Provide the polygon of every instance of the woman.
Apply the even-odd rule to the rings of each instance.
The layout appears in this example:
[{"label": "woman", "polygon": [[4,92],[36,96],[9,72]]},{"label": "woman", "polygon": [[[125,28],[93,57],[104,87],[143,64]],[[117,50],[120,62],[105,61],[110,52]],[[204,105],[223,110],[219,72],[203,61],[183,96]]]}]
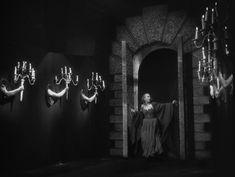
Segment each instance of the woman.
[{"label": "woman", "polygon": [[167,129],[172,119],[173,115],[173,104],[176,104],[176,101],[174,100],[170,103],[164,103],[164,104],[151,101],[151,97],[149,93],[145,93],[142,97],[142,102],[139,113],[143,115],[142,126],[141,124],[140,131],[140,136],[141,144],[143,152],[143,156],[146,157],[154,156],[156,154],[161,154],[163,151],[163,142],[164,144],[167,138]]}]

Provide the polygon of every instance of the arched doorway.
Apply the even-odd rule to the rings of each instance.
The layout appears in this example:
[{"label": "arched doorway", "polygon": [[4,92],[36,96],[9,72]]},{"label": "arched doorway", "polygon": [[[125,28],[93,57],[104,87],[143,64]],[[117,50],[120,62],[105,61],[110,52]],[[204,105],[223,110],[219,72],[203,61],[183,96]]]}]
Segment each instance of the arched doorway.
[{"label": "arched doorway", "polygon": [[147,92],[151,94],[151,95],[154,100],[152,101],[162,102],[162,103],[171,101],[174,99],[178,99],[178,88],[177,65],[177,54],[174,50],[166,49],[161,49],[154,51],[147,55],[144,59],[140,66],[138,76],[138,87],[139,106],[141,103],[141,96],[145,93]]},{"label": "arched doorway", "polygon": [[[178,69],[177,52],[174,50],[166,48],[161,48],[151,52],[145,56],[140,64],[138,72],[138,108],[141,104],[141,98],[144,93],[149,93],[155,102],[166,103],[172,102],[173,99],[178,100]],[[180,147],[179,132],[179,117],[177,106],[174,110],[174,115],[169,127],[168,128],[169,132],[166,144],[164,143],[165,147],[170,154],[177,158],[181,157],[180,156],[180,150],[179,145]]]}]

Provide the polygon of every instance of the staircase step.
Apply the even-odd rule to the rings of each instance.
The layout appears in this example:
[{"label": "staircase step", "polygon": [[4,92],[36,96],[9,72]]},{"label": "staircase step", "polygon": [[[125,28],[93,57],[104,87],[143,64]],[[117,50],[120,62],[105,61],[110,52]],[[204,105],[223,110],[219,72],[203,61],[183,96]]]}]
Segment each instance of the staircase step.
[{"label": "staircase step", "polygon": [[164,25],[166,21],[167,13],[167,5],[159,5],[161,6],[157,6],[147,7],[143,9],[143,20],[145,27],[146,32],[149,43],[155,42],[157,41],[161,41],[162,36],[164,28]]}]

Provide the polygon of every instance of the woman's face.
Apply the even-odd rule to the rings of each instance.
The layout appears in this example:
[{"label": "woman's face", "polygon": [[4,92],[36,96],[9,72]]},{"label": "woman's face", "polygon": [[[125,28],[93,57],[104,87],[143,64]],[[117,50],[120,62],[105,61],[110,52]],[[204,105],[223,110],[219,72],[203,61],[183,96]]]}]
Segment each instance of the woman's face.
[{"label": "woman's face", "polygon": [[151,97],[149,96],[151,95],[147,93],[145,94],[144,95],[144,102],[146,103],[150,103]]}]

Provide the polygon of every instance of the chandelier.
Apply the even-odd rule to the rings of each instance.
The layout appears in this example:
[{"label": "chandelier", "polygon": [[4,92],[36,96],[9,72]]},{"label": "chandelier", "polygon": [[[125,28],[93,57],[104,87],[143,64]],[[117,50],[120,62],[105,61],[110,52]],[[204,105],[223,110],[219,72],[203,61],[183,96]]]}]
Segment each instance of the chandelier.
[{"label": "chandelier", "polygon": [[218,14],[217,1],[212,7],[206,7],[205,12],[201,18],[201,28],[196,27],[195,32],[195,36],[193,40],[193,43],[196,48],[201,49],[202,54],[202,58],[199,59],[198,63],[198,67],[197,74],[198,78],[201,83],[205,83],[210,86],[210,93],[212,97],[218,96],[218,93],[221,89],[220,79],[219,74],[222,58],[228,56],[230,52],[228,48],[228,28],[226,25],[226,21],[221,21]]}]

